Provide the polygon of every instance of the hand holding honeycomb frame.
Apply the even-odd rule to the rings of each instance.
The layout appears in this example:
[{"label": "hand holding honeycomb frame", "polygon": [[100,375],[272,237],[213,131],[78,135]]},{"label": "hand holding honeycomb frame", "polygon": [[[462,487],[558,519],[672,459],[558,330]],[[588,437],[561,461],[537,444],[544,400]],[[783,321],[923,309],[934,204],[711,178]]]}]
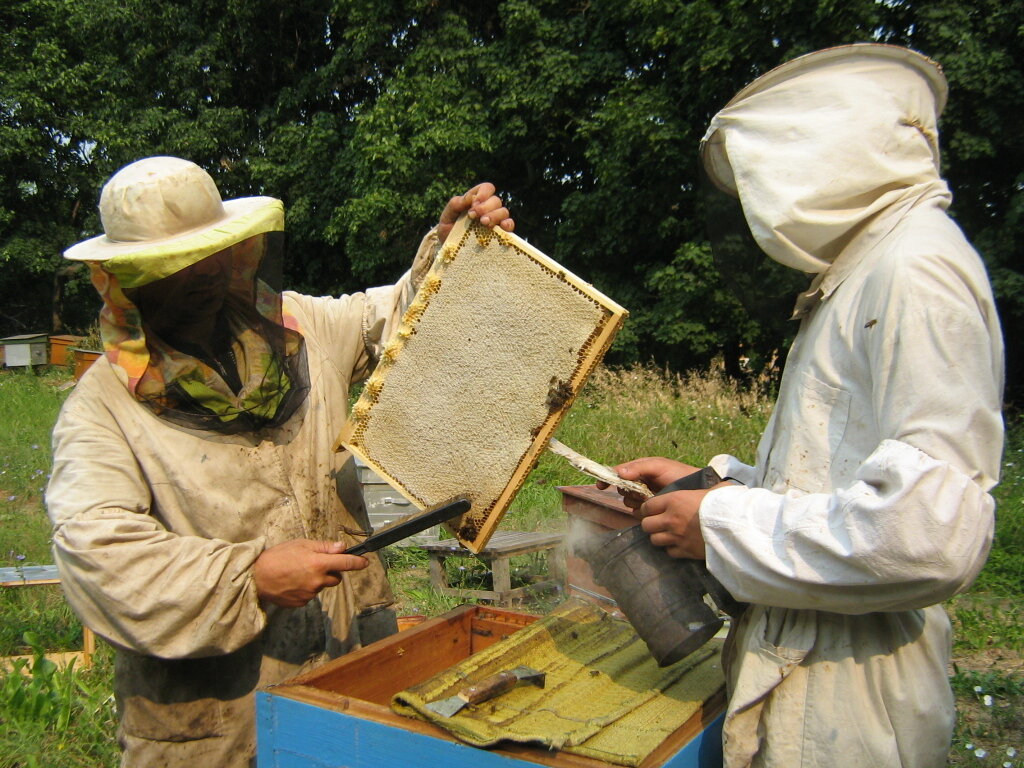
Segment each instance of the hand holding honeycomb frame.
[{"label": "hand holding honeycomb frame", "polygon": [[583,384],[602,357],[628,312],[515,235],[486,228],[464,217],[454,227],[363,390],[338,441],[422,510],[460,494],[472,500],[472,509],[448,526],[461,543],[475,553],[482,550]]}]

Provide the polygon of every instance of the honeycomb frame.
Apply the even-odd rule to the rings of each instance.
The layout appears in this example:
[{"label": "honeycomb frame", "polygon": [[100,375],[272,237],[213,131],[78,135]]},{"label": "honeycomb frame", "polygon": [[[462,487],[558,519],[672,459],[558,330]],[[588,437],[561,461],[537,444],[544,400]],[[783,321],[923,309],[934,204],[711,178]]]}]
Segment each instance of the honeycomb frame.
[{"label": "honeycomb frame", "polygon": [[[465,515],[445,526],[465,547],[475,553],[482,551],[593,369],[599,363],[629,312],[513,233],[489,229],[463,216],[454,226],[397,327],[388,340],[336,443],[336,450],[347,449],[421,510],[457,495],[468,496],[474,505]],[[454,403],[452,419],[462,402],[456,389],[491,384],[496,380],[511,387],[502,403],[513,410],[491,423],[481,414],[487,403],[469,402],[468,422],[478,415],[487,427],[459,434],[457,442],[448,444],[463,460],[454,468],[444,455],[446,415],[427,407],[413,408],[410,404]],[[549,361],[514,359],[515,369],[500,356],[515,357],[515,349],[497,352],[494,340],[512,337],[524,346],[551,356]],[[491,278],[508,293],[547,306],[548,311],[522,311],[486,289]],[[452,362],[458,376],[447,378],[441,344],[456,336],[468,346],[452,344],[462,356]],[[434,453],[414,454],[417,445],[435,447]],[[464,457],[492,456],[494,463],[481,459],[480,466]],[[555,353],[551,337],[564,346]],[[476,304],[465,299],[475,289]]]}]

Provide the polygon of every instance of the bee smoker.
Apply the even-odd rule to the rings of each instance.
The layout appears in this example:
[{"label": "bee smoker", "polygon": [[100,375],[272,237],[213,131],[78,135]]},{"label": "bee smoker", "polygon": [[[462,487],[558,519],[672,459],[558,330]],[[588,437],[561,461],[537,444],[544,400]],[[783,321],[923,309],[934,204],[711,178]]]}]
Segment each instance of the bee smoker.
[{"label": "bee smoker", "polygon": [[[668,666],[698,649],[714,636],[724,623],[704,598],[706,594],[719,609],[732,616],[738,616],[743,608],[707,570],[702,560],[672,558],[664,549],[654,546],[639,524],[589,537],[573,550],[590,564],[596,582],[609,592],[660,666]],[[710,487],[722,481],[714,469],[707,467],[665,486],[657,495],[683,490],[697,490]]]}]

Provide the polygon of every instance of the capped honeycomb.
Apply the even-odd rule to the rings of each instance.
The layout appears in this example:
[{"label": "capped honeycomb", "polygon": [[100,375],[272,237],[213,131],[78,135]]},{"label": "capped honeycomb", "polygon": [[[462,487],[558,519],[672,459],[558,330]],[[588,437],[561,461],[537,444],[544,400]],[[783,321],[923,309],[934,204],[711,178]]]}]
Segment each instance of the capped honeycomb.
[{"label": "capped honeycomb", "polygon": [[462,494],[472,501],[471,510],[447,527],[473,553],[482,550],[583,384],[608,347],[628,312],[515,235],[486,228],[464,217],[454,227],[397,328],[385,346],[378,364],[353,408],[337,443],[356,455],[421,510]]}]

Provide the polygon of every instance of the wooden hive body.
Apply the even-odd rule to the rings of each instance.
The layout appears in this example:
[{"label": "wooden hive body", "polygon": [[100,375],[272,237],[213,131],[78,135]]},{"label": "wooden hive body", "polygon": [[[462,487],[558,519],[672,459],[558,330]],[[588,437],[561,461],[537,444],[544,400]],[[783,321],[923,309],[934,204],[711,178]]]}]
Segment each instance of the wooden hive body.
[{"label": "wooden hive body", "polygon": [[472,499],[472,509],[450,528],[463,545],[478,553],[484,546],[580,389],[607,349],[627,313],[620,306],[515,235],[487,229],[463,217],[453,229],[353,409],[339,441],[422,510],[461,494]]},{"label": "wooden hive body", "polygon": [[[536,617],[516,612],[466,605],[331,661],[279,685],[256,692],[258,768],[320,768],[343,765],[353,768],[401,768],[437,765],[472,768],[612,768],[608,762],[567,752],[510,742],[493,749],[480,749],[463,743],[435,724],[395,714],[390,704],[394,694],[427,679],[531,625]],[[725,698],[724,686],[640,764],[639,768],[721,768],[721,731]]]}]

